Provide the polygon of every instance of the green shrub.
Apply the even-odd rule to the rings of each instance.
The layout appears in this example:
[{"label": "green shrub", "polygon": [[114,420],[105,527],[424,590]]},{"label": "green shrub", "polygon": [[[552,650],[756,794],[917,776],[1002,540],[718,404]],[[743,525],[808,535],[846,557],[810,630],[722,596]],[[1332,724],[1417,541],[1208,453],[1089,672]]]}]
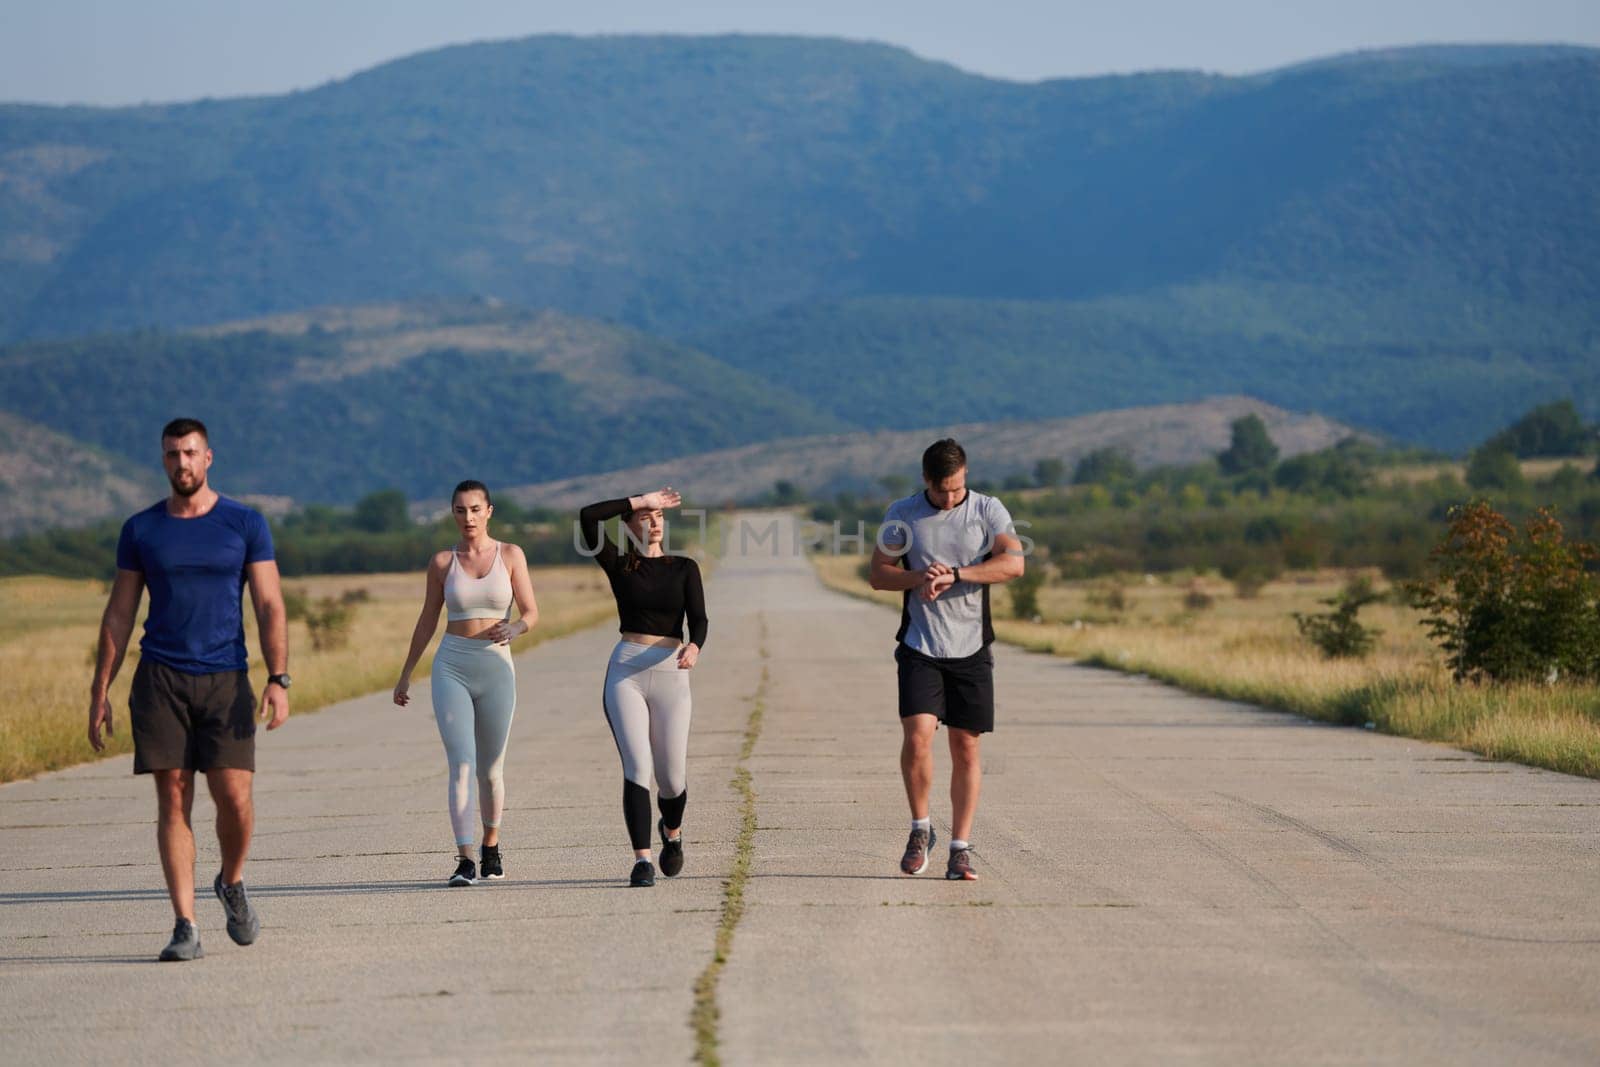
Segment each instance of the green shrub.
[{"label": "green shrub", "polygon": [[1082,457],[1076,465],[1072,479],[1073,484],[1110,486],[1133,480],[1137,475],[1137,469],[1132,459],[1124,450],[1114,447],[1104,447],[1092,451]]},{"label": "green shrub", "polygon": [[1591,439],[1591,433],[1572,401],[1568,399],[1536,407],[1489,440],[1488,445],[1505,449],[1520,457],[1574,455],[1586,449]]},{"label": "green shrub", "polygon": [[1103,583],[1087,595],[1090,604],[1119,615],[1128,609],[1129,603],[1125,587],[1119,582],[1113,579]]},{"label": "green shrub", "polygon": [[1544,484],[1549,493],[1559,498],[1575,496],[1583,490],[1584,476],[1577,466],[1569,462],[1563,464]]},{"label": "green shrub", "polygon": [[1511,521],[1482,500],[1450,510],[1448,531],[1430,556],[1429,573],[1408,587],[1414,604],[1427,613],[1423,623],[1444,651],[1456,679],[1504,682],[1600,678],[1600,583],[1586,566],[1598,556],[1594,546],[1567,540],[1563,526],[1548,509],[1539,509],[1519,532]]},{"label": "green shrub", "polygon": [[1254,566],[1245,568],[1235,573],[1232,580],[1236,596],[1240,599],[1253,599],[1259,595],[1266,584],[1275,576],[1270,569],[1264,566]]},{"label": "green shrub", "polygon": [[1506,447],[1490,443],[1475,450],[1470,457],[1466,473],[1467,484],[1474,489],[1513,491],[1524,488],[1525,482],[1516,455]]},{"label": "green shrub", "polygon": [[1229,448],[1218,456],[1219,465],[1223,473],[1231,476],[1270,471],[1277,459],[1279,451],[1259,416],[1249,415],[1233,421],[1231,425],[1231,439]]},{"label": "green shrub", "polygon": [[318,600],[305,616],[314,651],[330,651],[345,647],[348,643],[353,626],[355,611],[354,605],[332,597],[325,597]]},{"label": "green shrub", "polygon": [[358,529],[373,533],[404,531],[413,525],[409,519],[407,499],[404,493],[395,489],[384,489],[364,495],[356,504],[354,510],[354,523]]},{"label": "green shrub", "polygon": [[1327,658],[1360,658],[1369,654],[1381,631],[1361,624],[1357,618],[1360,608],[1385,598],[1375,590],[1370,579],[1363,576],[1351,579],[1339,595],[1320,601],[1335,609],[1327,613],[1308,615],[1296,612],[1294,616],[1299,632],[1318,647]]},{"label": "green shrub", "polygon": [[1041,561],[1029,561],[1023,575],[1009,582],[1007,587],[1010,592],[1012,613],[1015,618],[1024,620],[1033,619],[1040,615],[1038,601],[1039,590],[1047,583],[1046,565]]},{"label": "green shrub", "polygon": [[282,595],[288,621],[307,619],[311,609],[309,595],[301,588],[285,586],[282,591]]}]

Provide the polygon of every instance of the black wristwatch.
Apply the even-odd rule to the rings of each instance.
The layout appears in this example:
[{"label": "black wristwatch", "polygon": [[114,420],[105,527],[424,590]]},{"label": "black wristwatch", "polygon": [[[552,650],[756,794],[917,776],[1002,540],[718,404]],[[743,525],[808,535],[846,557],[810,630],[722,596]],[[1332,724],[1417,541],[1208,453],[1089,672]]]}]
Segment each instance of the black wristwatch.
[{"label": "black wristwatch", "polygon": [[959,567],[953,567],[952,572],[953,582],[960,582],[961,580]]},{"label": "black wristwatch", "polygon": [[267,681],[268,685],[276,684],[285,690],[289,689],[291,685],[291,678],[289,674],[285,673],[269,675]]}]

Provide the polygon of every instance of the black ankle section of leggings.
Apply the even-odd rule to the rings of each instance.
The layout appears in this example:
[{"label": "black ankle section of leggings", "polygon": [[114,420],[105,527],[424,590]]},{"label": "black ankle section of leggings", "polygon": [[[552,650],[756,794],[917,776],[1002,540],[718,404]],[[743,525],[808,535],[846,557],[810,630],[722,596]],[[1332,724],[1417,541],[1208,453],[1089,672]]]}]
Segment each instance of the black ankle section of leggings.
[{"label": "black ankle section of leggings", "polygon": [[652,845],[652,827],[650,797],[649,789],[634,782],[625,780],[623,790],[623,809],[632,847],[636,850],[650,849]]},{"label": "black ankle section of leggings", "polygon": [[658,795],[657,802],[664,824],[668,830],[677,830],[682,824],[687,798],[687,789],[683,793],[671,798]]}]

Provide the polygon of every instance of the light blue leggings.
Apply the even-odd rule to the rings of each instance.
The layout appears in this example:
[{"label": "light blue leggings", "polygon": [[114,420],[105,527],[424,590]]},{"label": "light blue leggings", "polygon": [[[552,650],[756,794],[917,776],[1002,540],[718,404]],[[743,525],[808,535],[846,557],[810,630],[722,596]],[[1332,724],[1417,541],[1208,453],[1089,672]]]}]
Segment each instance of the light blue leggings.
[{"label": "light blue leggings", "polygon": [[504,805],[503,764],[516,702],[515,674],[509,647],[491,642],[445,634],[435,655],[431,675],[432,702],[438,728],[445,747],[449,769],[448,800],[451,821],[457,846],[473,844],[476,834],[471,805],[474,778],[478,786],[481,821],[485,827],[499,827]]}]

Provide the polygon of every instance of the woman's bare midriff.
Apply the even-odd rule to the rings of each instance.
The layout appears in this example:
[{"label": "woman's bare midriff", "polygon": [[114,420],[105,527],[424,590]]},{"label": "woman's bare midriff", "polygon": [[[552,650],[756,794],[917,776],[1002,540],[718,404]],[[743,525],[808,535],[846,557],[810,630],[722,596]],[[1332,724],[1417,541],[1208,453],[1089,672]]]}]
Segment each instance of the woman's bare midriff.
[{"label": "woman's bare midriff", "polygon": [[447,621],[446,632],[451,635],[471,639],[488,640],[487,632],[503,620],[497,619],[468,619]]},{"label": "woman's bare midriff", "polygon": [[678,638],[662,635],[642,634],[630,632],[622,632],[620,635],[622,640],[638,644],[659,647],[677,647],[680,643]]}]

